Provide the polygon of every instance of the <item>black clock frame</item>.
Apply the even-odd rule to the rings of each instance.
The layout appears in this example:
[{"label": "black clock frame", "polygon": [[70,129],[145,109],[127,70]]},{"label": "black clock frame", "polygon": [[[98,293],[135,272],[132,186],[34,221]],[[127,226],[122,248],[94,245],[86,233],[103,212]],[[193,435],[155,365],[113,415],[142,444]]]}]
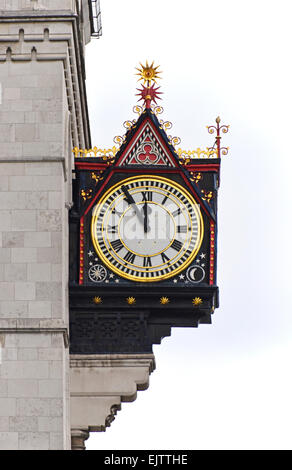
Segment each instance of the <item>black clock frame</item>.
[{"label": "black clock frame", "polygon": [[[152,353],[152,345],[160,343],[162,338],[171,335],[171,327],[195,327],[202,323],[211,323],[211,315],[219,305],[218,290],[216,283],[216,265],[217,191],[219,183],[220,159],[193,159],[189,165],[184,164],[179,158],[153,112],[147,108],[132,129],[128,132],[124,143],[111,163],[100,158],[76,158],[73,185],[73,193],[74,205],[70,212],[70,269],[69,298],[70,320],[70,353],[75,354],[126,353]],[[93,282],[88,275],[92,255],[96,258],[91,238],[91,208],[109,187],[124,179],[141,174],[159,175],[177,182],[190,192],[200,206],[204,224],[204,235],[200,251],[195,261],[179,276],[162,281],[142,283],[120,278],[115,274],[100,282]],[[173,166],[157,165],[134,165],[122,164],[124,156],[141,130],[147,124],[155,134],[162,150]],[[198,267],[198,272],[205,273],[204,278],[198,282],[187,275],[189,267]],[[213,196],[210,201],[202,196],[206,191],[211,192]],[[203,177],[198,181],[194,180],[193,175],[199,172]],[[93,179],[92,174],[99,176]],[[99,259],[98,264],[103,265]]]}]

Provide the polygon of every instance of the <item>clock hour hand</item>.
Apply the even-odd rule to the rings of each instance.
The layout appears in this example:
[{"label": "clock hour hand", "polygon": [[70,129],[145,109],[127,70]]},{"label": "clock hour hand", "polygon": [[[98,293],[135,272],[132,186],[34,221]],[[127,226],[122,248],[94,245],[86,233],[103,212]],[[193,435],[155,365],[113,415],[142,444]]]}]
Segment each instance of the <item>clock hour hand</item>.
[{"label": "clock hour hand", "polygon": [[139,220],[142,224],[144,224],[144,220],[143,216],[139,210],[133,198],[130,194],[126,186],[122,185],[121,188],[124,193],[126,197],[126,202],[133,207],[134,210]]},{"label": "clock hour hand", "polygon": [[143,207],[144,217],[144,233],[147,233],[149,231],[148,220],[147,203],[145,202]]}]

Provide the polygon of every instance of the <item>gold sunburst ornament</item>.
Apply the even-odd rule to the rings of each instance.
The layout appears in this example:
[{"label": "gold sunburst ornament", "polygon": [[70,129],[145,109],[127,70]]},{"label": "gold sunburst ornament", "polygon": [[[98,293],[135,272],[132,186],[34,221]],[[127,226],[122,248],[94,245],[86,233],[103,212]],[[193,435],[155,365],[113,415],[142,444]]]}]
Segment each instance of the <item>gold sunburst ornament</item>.
[{"label": "gold sunburst ornament", "polygon": [[194,306],[198,306],[202,304],[203,302],[201,298],[199,297],[195,297],[192,301],[192,302]]},{"label": "gold sunburst ornament", "polygon": [[102,298],[100,296],[96,296],[93,298],[93,302],[97,305],[102,303]]},{"label": "gold sunburst ornament", "polygon": [[126,302],[130,305],[134,305],[136,302],[136,301],[135,297],[131,297],[130,295],[130,297],[126,298]]},{"label": "gold sunburst ornament", "polygon": [[136,71],[137,69],[139,73],[135,74],[141,77],[137,81],[143,80],[143,84],[147,84],[147,86],[149,86],[151,82],[157,83],[155,79],[160,79],[159,74],[162,72],[157,70],[159,66],[154,67],[154,62],[150,65],[149,66],[148,61],[146,61],[146,65],[142,65],[140,62],[141,68],[136,67]]},{"label": "gold sunburst ornament", "polygon": [[163,297],[160,298],[160,304],[165,305],[169,304],[170,301],[168,297],[163,296]]}]

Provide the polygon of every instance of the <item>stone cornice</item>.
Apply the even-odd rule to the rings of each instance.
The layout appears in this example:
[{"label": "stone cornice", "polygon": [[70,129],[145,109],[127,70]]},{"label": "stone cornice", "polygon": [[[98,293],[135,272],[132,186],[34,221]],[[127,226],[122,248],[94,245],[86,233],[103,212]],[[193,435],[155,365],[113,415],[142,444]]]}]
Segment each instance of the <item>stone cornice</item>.
[{"label": "stone cornice", "polygon": [[41,9],[37,10],[0,10],[0,19],[4,21],[7,19],[11,20],[15,19],[15,22],[19,22],[19,18],[24,21],[29,21],[33,18],[34,20],[43,19],[49,19],[53,18],[55,20],[60,20],[64,18],[70,19],[71,18],[77,18],[78,16],[77,14],[71,11],[67,10],[52,10]]},{"label": "stone cornice", "polygon": [[153,354],[103,354],[81,355],[76,355],[70,354],[70,368],[76,367],[80,368],[95,367],[137,367],[145,366],[149,367],[149,374],[155,370],[155,358]]},{"label": "stone cornice", "polygon": [[66,348],[69,346],[69,337],[68,328],[62,320],[52,319],[0,319],[0,334],[4,334],[25,333],[25,334],[32,333],[51,333],[62,334],[64,339],[64,344]]}]

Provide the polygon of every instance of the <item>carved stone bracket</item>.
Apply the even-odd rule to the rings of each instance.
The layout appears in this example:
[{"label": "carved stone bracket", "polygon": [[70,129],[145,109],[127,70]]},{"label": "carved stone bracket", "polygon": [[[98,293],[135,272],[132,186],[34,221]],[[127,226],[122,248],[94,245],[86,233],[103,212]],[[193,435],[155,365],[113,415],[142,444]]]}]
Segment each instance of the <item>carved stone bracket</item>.
[{"label": "carved stone bracket", "polygon": [[99,355],[70,355],[70,387],[71,409],[72,448],[79,450],[85,447],[84,442],[87,433],[94,431],[105,431],[113,422],[122,402],[130,402],[136,399],[137,391],[147,389],[149,385],[149,375],[155,368],[154,354],[101,354]]}]

